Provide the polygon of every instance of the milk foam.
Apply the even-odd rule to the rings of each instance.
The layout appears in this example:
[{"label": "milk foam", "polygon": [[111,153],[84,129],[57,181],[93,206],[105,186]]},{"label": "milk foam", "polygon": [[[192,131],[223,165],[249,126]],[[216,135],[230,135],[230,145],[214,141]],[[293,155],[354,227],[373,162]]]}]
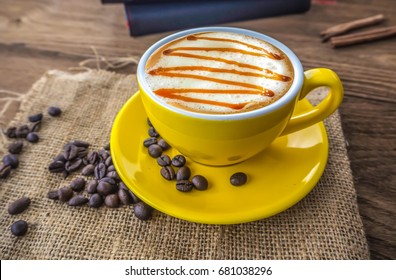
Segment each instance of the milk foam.
[{"label": "milk foam", "polygon": [[[146,80],[150,88],[154,91],[161,89],[199,89],[222,90],[258,90],[246,86],[227,84],[227,81],[240,82],[270,90],[274,96],[267,96],[258,94],[206,93],[196,93],[192,92],[177,93],[177,95],[203,100],[234,104],[247,103],[242,109],[233,109],[226,106],[221,106],[199,102],[194,102],[160,96],[163,100],[172,105],[193,111],[218,114],[226,114],[247,111],[262,107],[272,103],[284,95],[291,86],[293,79],[293,69],[290,61],[279,49],[264,41],[245,35],[226,32],[208,32],[195,35],[198,40],[188,40],[184,38],[173,41],[164,46],[151,56],[146,66]],[[168,73],[208,77],[226,81],[224,83],[213,81],[201,80],[197,78],[166,76],[149,74],[153,70],[171,67],[190,66],[200,66],[223,69],[228,69],[259,74],[263,74],[267,72],[222,62],[210,60],[210,58],[220,58],[262,68],[292,78],[288,81],[230,73],[212,72],[204,70],[169,70]],[[255,56],[237,52],[196,50],[175,50],[172,54],[184,53],[208,57],[208,59],[164,55],[164,50],[169,49],[176,49],[181,47],[208,48],[227,48],[265,54],[262,56]],[[199,37],[230,39],[256,46],[266,51],[258,50],[236,42],[204,40]],[[283,59],[277,60],[267,56],[265,52],[281,55]]]}]

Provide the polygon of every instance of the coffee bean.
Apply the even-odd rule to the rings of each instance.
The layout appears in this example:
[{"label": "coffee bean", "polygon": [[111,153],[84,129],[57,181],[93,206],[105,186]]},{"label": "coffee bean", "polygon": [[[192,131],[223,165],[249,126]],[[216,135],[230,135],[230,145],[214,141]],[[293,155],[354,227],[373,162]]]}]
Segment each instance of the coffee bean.
[{"label": "coffee bean", "polygon": [[239,186],[244,185],[247,181],[247,175],[245,173],[241,172],[238,172],[234,174],[230,177],[230,183],[235,186]]},{"label": "coffee bean", "polygon": [[85,176],[89,176],[93,174],[94,172],[95,166],[93,164],[89,164],[87,165],[82,169],[81,174]]},{"label": "coffee bean", "polygon": [[16,137],[21,138],[25,138],[28,134],[30,131],[30,127],[29,129],[28,125],[23,125],[19,126],[16,130]]},{"label": "coffee bean", "polygon": [[52,106],[48,108],[48,114],[55,117],[55,116],[59,116],[62,112],[60,108],[58,107],[57,107]]},{"label": "coffee bean", "polygon": [[200,175],[195,175],[191,180],[194,186],[197,190],[206,190],[208,187],[208,182],[206,178],[204,176]]},{"label": "coffee bean", "polygon": [[78,192],[82,191],[85,187],[86,183],[85,179],[81,178],[77,178],[72,181],[71,180],[70,187],[73,191]]},{"label": "coffee bean", "polygon": [[29,206],[31,202],[31,200],[27,197],[23,197],[11,203],[8,207],[8,213],[12,215],[18,214],[21,213],[26,210]]},{"label": "coffee bean", "polygon": [[105,164],[107,167],[113,164],[112,159],[112,157],[110,156],[105,160]]},{"label": "coffee bean", "polygon": [[95,167],[94,171],[94,175],[97,180],[99,180],[105,176],[106,174],[106,167],[104,163],[100,163]]},{"label": "coffee bean", "polygon": [[176,176],[174,169],[170,166],[165,166],[161,168],[160,172],[164,179],[165,178],[167,180],[173,180],[177,177]]},{"label": "coffee bean", "polygon": [[43,114],[41,113],[37,113],[39,114],[32,115],[28,117],[28,120],[31,122],[37,122],[42,120],[43,116]]},{"label": "coffee bean", "polygon": [[71,206],[80,206],[85,204],[90,200],[82,195],[77,195],[73,197],[68,201],[68,205]]},{"label": "coffee bean", "polygon": [[87,185],[87,192],[90,194],[97,193],[97,189],[98,181],[94,179],[93,179],[89,181]]},{"label": "coffee bean", "polygon": [[88,149],[84,147],[77,147],[77,157],[81,159],[82,159],[86,157],[88,153]]},{"label": "coffee bean", "polygon": [[188,180],[181,180],[176,182],[176,189],[182,192],[190,192],[193,188],[194,186],[192,182]]},{"label": "coffee bean", "polygon": [[137,203],[141,201],[127,186],[126,188],[126,185],[122,182],[119,183],[119,188],[124,190],[128,192],[132,198],[133,200],[132,204],[133,203]]},{"label": "coffee bean", "polygon": [[179,169],[176,174],[176,179],[177,181],[182,180],[187,180],[189,179],[191,175],[191,171],[189,167],[185,166],[184,166],[180,168]]},{"label": "coffee bean", "polygon": [[185,165],[186,161],[185,157],[182,155],[176,155],[172,160],[172,165],[176,167],[181,167]]},{"label": "coffee bean", "polygon": [[89,199],[89,206],[93,208],[99,208],[102,204],[103,206],[104,201],[103,197],[100,194],[96,193],[92,195]]},{"label": "coffee bean", "polygon": [[117,191],[117,187],[116,186],[103,181],[100,181],[97,186],[97,192],[103,195],[108,195],[116,192]]},{"label": "coffee bean", "polygon": [[100,159],[100,157],[98,153],[99,152],[93,151],[89,151],[86,158],[87,158],[88,163],[95,165],[99,163]]},{"label": "coffee bean", "polygon": [[1,164],[0,167],[0,179],[4,179],[8,177],[10,175],[11,171],[11,167],[9,165]]},{"label": "coffee bean", "polygon": [[153,126],[149,118],[147,118],[147,123],[151,128]]},{"label": "coffee bean", "polygon": [[87,148],[91,145],[88,142],[80,140],[73,140],[71,141],[67,144],[73,145],[79,147]]},{"label": "coffee bean", "polygon": [[109,167],[108,165],[107,172],[116,171],[114,165],[110,165]]},{"label": "coffee bean", "polygon": [[50,164],[48,168],[51,173],[59,173],[64,171],[65,170],[65,166],[64,162],[60,161],[54,161],[51,163]]},{"label": "coffee bean", "polygon": [[110,143],[106,144],[103,148],[108,151],[110,151]]},{"label": "coffee bean", "polygon": [[13,169],[17,168],[19,165],[19,161],[16,155],[12,154],[8,154],[4,156],[2,160],[4,164],[9,166]]},{"label": "coffee bean", "polygon": [[32,143],[37,143],[39,141],[39,137],[37,133],[35,132],[30,132],[26,137],[27,140]]},{"label": "coffee bean", "polygon": [[106,182],[112,185],[116,185],[117,183],[115,179],[111,177],[103,177],[103,178],[99,180],[102,182]]},{"label": "coffee bean", "polygon": [[11,225],[11,233],[16,236],[22,236],[26,234],[28,229],[28,225],[26,221],[22,220],[19,220],[15,222]]},{"label": "coffee bean", "polygon": [[128,192],[129,189],[122,181],[120,182],[119,183],[119,188],[122,189],[127,190]]},{"label": "coffee bean", "polygon": [[59,190],[52,190],[47,193],[47,198],[54,200],[58,200],[59,198]]},{"label": "coffee bean", "polygon": [[73,190],[68,187],[63,187],[58,190],[58,199],[63,202],[67,202],[73,195]]},{"label": "coffee bean", "polygon": [[151,145],[148,148],[149,155],[154,158],[155,158],[159,157],[162,153],[162,149],[159,145],[155,144]]},{"label": "coffee bean", "polygon": [[157,161],[158,165],[163,166],[169,166],[171,164],[171,160],[169,156],[167,155],[161,155],[161,156],[157,158]]},{"label": "coffee bean", "polygon": [[7,137],[10,138],[16,138],[17,136],[16,137],[16,132],[17,128],[14,126],[12,127],[7,128],[5,132],[4,132]]},{"label": "coffee bean", "polygon": [[170,147],[170,146],[164,139],[160,139],[159,141],[158,139],[158,144],[163,150],[164,151],[169,149]]},{"label": "coffee bean", "polygon": [[59,154],[53,159],[54,163],[56,161],[60,161],[64,163],[66,163],[67,160],[65,158],[63,153]]},{"label": "coffee bean", "polygon": [[148,132],[149,136],[153,137],[157,137],[156,138],[160,136],[159,134],[154,127],[150,126],[152,127],[149,127]]},{"label": "coffee bean", "polygon": [[145,139],[143,143],[144,146],[147,147],[148,147],[154,144],[157,144],[157,139],[155,137],[152,137]]},{"label": "coffee bean", "polygon": [[76,158],[78,153],[78,147],[74,145],[70,144],[67,144],[65,147],[64,152],[64,156],[66,160],[71,160]]},{"label": "coffee bean", "polygon": [[105,205],[110,208],[118,208],[120,204],[120,202],[119,198],[117,194],[110,194],[105,197]]},{"label": "coffee bean", "polygon": [[64,170],[62,173],[64,179],[65,179],[71,174],[66,170]]},{"label": "coffee bean", "polygon": [[109,151],[103,149],[99,151],[99,155],[102,160],[100,161],[104,163],[105,161],[110,155]]},{"label": "coffee bean", "polygon": [[130,192],[127,191],[123,189],[119,189],[118,192],[118,196],[120,200],[121,203],[125,205],[129,205],[133,203],[134,201],[130,193]]},{"label": "coffee bean", "polygon": [[115,171],[111,171],[107,173],[106,176],[107,177],[112,178],[117,181],[120,181],[121,180],[117,172]]},{"label": "coffee bean", "polygon": [[19,140],[9,145],[8,148],[9,153],[14,154],[20,154],[23,148],[23,141]]},{"label": "coffee bean", "polygon": [[75,158],[75,159],[67,161],[65,164],[65,170],[69,172],[70,173],[75,171],[79,169],[82,164],[82,159],[78,158]]},{"label": "coffee bean", "polygon": [[153,208],[152,208],[148,205],[142,201],[137,203],[134,206],[134,214],[138,219],[143,220],[149,220],[152,216]]},{"label": "coffee bean", "polygon": [[33,123],[34,124],[30,127],[30,131],[33,132],[38,132],[40,130],[41,126],[41,121],[40,121]]}]

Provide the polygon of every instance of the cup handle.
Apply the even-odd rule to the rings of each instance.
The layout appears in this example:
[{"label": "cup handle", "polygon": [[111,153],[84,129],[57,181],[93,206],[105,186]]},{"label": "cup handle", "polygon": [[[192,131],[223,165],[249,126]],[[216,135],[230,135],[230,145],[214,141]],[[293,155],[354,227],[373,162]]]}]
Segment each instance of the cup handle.
[{"label": "cup handle", "polygon": [[286,127],[281,134],[280,136],[292,133],[310,126],[323,120],[333,113],[337,109],[341,103],[343,98],[343,87],[337,74],[332,70],[324,68],[314,68],[316,69],[311,69],[304,72],[304,80],[299,99],[300,100],[304,99],[308,93],[314,89],[321,86],[326,86],[330,88],[328,95],[317,105],[308,111],[295,115],[293,114]]}]

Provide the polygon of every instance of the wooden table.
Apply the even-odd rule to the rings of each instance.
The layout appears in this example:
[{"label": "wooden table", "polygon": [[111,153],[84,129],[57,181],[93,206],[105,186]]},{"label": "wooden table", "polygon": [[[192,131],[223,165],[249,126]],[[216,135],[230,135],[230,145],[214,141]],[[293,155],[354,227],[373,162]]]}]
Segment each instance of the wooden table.
[{"label": "wooden table", "polygon": [[[331,5],[313,4],[311,10],[305,14],[263,19],[226,24],[254,30],[273,36],[288,45],[300,58],[305,68],[326,67],[333,69],[341,76],[345,89],[345,99],[340,109],[341,116],[358,197],[358,203],[368,240],[372,259],[396,259],[396,81],[396,38],[340,49],[332,49],[329,44],[322,44],[318,35],[321,30],[336,24],[381,13],[388,19],[383,25],[396,25],[396,2],[392,0],[343,0]],[[101,5],[100,0],[71,0],[67,1],[45,0],[2,0],[0,4],[0,89],[24,94],[44,72],[50,69],[67,70],[93,55],[92,45],[101,56],[108,57],[127,56],[140,57],[148,46],[167,34],[157,34],[134,38],[129,37],[125,24],[123,5]],[[19,108],[19,101],[8,101],[6,97],[14,94],[0,91],[0,111],[5,110],[7,116],[0,120],[5,127]],[[136,65],[131,65],[122,70],[126,74],[135,71]]]}]

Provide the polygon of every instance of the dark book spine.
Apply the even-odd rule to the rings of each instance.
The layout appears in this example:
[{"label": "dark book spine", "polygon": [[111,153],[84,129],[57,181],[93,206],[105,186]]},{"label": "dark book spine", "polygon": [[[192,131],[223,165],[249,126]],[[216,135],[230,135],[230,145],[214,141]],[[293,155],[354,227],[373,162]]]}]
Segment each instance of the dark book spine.
[{"label": "dark book spine", "polygon": [[266,17],[277,16],[286,14],[301,13],[308,11],[310,7],[310,0],[240,0],[226,1],[212,1],[165,3],[135,4],[125,4],[125,10],[131,36],[137,36],[146,34],[176,30],[217,24]]}]

